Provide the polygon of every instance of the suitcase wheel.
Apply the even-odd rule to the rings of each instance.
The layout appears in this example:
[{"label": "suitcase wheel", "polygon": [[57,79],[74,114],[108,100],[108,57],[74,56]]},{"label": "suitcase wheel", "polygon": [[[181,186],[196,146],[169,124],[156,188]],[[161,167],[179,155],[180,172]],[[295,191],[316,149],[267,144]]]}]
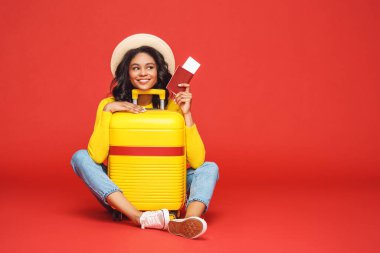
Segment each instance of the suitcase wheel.
[{"label": "suitcase wheel", "polygon": [[120,212],[116,210],[113,210],[112,217],[113,221],[114,221],[118,222],[123,220],[123,214]]},{"label": "suitcase wheel", "polygon": [[176,219],[180,217],[180,211],[178,210],[176,211],[169,211],[169,214],[170,220]]}]

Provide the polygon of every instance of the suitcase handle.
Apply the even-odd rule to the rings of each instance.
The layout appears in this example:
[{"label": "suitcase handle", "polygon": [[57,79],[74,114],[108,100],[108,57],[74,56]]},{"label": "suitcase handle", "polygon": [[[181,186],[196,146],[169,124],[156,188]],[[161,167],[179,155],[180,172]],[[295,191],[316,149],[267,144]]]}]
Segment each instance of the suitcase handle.
[{"label": "suitcase handle", "polygon": [[148,94],[149,95],[159,95],[160,101],[160,109],[163,110],[164,110],[165,94],[165,90],[161,89],[152,89],[146,90],[132,89],[132,94],[133,104],[137,104],[138,95]]}]

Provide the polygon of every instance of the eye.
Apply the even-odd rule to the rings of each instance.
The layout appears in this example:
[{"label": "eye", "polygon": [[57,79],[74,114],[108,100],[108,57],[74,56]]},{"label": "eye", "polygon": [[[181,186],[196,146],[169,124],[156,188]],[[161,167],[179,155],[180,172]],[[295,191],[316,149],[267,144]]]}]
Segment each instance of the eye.
[{"label": "eye", "polygon": [[135,70],[139,70],[139,67],[135,67],[137,66],[133,67],[132,66],[132,70],[137,71]]}]

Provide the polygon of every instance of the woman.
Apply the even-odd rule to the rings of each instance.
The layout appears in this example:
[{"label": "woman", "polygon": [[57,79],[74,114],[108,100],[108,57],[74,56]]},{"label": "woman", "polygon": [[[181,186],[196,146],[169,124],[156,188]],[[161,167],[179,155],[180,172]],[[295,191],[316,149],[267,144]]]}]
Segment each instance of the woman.
[{"label": "woman", "polygon": [[164,209],[156,211],[141,212],[134,207],[124,196],[121,191],[110,179],[106,173],[107,168],[102,163],[107,159],[109,148],[109,123],[114,112],[123,111],[133,113],[144,113],[147,108],[158,108],[159,104],[158,98],[148,95],[139,95],[137,106],[131,103],[131,90],[135,88],[142,90],[154,89],[164,89],[170,79],[175,67],[173,54],[169,46],[162,40],[155,36],[147,34],[136,34],[125,39],[116,47],[111,60],[111,69],[114,76],[111,86],[113,96],[102,100],[98,107],[94,131],[90,139],[87,150],[79,150],[73,156],[71,163],[75,172],[85,183],[104,206],[109,209],[114,208],[126,216],[132,221],[143,228],[154,228],[168,230],[170,233],[188,238],[197,238],[207,230],[207,223],[200,216],[207,210],[218,176],[218,168],[216,164],[211,162],[204,162],[205,152],[204,146],[191,115],[191,103],[192,97],[189,84],[179,84],[187,90],[177,93],[174,100],[166,98],[165,103],[166,109],[182,113],[185,120],[186,144],[187,160],[191,167],[187,171],[187,188],[188,196],[186,214],[184,219],[169,220],[168,210]]}]

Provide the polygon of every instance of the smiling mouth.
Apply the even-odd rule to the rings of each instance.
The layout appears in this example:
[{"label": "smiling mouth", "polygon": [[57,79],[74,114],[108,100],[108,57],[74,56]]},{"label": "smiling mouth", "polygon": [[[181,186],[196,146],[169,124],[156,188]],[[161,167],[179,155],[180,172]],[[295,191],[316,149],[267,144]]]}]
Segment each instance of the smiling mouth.
[{"label": "smiling mouth", "polygon": [[140,82],[138,83],[145,84],[147,83],[151,80],[149,79],[140,79],[136,81]]}]

